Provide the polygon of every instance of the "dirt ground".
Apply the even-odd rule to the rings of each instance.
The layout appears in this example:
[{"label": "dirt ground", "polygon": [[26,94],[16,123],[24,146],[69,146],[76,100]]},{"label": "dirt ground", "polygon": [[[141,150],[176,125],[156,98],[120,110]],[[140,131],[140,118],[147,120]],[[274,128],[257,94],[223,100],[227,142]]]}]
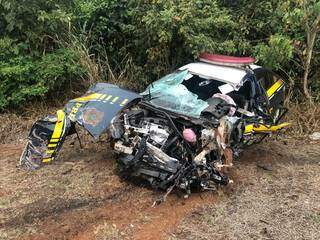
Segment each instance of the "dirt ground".
[{"label": "dirt ground", "polygon": [[152,203],[163,194],[141,185],[121,180],[116,173],[116,164],[113,156],[103,142],[86,142],[84,150],[79,150],[78,144],[72,140],[66,143],[61,154],[56,162],[37,171],[28,172],[16,165],[23,146],[20,139],[0,145],[0,239],[35,239],[39,240],[52,239],[96,240],[119,239],[286,239],[320,239],[320,142],[310,142],[306,140],[270,140],[250,148],[239,157],[230,173],[234,183],[215,192],[196,193],[187,199],[171,194],[165,203],[152,208]]}]

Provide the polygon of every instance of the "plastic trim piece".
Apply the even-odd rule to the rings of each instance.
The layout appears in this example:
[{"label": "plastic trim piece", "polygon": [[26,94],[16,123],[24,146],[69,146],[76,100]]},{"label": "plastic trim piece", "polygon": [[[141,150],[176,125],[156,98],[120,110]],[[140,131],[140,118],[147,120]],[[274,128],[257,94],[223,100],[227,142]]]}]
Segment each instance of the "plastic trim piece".
[{"label": "plastic trim piece", "polygon": [[199,59],[200,61],[208,63],[217,65],[230,66],[246,66],[254,63],[255,62],[255,58],[249,57],[238,57],[221,55],[206,53],[201,53],[199,57]]}]

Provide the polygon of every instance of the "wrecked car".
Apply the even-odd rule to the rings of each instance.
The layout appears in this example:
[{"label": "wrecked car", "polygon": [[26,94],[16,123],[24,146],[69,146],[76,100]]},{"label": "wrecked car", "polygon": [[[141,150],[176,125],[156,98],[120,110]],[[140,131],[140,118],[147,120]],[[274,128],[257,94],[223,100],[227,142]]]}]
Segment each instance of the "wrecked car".
[{"label": "wrecked car", "polygon": [[232,166],[233,159],[246,147],[259,142],[268,135],[279,131],[290,124],[280,122],[287,110],[283,107],[285,92],[284,80],[270,70],[254,65],[254,59],[250,57],[233,57],[202,53],[198,62],[188,64],[152,83],[140,94],[129,91],[108,83],[99,83],[91,87],[85,95],[69,101],[62,110],[58,110],[56,116],[48,116],[35,122],[30,131],[26,145],[20,159],[21,165],[29,169],[36,169],[53,161],[56,157],[66,137],[76,133],[75,125],[80,125],[95,138],[99,138],[102,134],[107,134],[111,141],[111,146],[117,154],[117,159],[121,175],[145,180],[154,188],[167,190],[167,194],[176,187],[189,195],[193,189],[214,190],[217,185],[226,185],[231,181],[226,173],[226,169]]}]

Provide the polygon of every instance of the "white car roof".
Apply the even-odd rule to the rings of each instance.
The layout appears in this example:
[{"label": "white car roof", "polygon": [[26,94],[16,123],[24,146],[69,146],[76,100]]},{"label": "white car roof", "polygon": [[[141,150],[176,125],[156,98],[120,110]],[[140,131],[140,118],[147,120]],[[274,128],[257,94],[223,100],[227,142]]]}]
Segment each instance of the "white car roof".
[{"label": "white car roof", "polygon": [[[235,88],[233,89],[238,89],[243,83],[242,81],[244,77],[247,73],[244,69],[228,66],[215,65],[213,64],[202,62],[194,62],[196,63],[191,63],[186,65],[179,68],[179,70],[187,70],[193,74],[201,76],[208,79],[213,79],[230,84]],[[260,67],[256,65],[251,65],[249,66],[253,69]]]}]

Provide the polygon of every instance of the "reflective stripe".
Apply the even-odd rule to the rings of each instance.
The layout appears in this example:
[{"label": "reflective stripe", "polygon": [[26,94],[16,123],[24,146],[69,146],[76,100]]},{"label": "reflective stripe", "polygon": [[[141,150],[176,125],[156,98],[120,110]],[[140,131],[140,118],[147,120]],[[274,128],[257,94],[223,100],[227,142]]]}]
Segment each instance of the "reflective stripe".
[{"label": "reflective stripe", "polygon": [[255,132],[268,133],[275,132],[282,129],[283,128],[288,126],[291,125],[290,123],[286,122],[278,125],[268,126],[266,126],[261,124],[260,123],[258,127],[254,127],[254,124],[250,124],[245,126],[245,129],[244,134],[249,134]]},{"label": "reflective stripe", "polygon": [[[101,101],[106,102],[111,101],[110,104],[113,104],[117,102],[120,97],[118,96],[112,97],[114,96],[107,94],[93,93],[86,96],[81,97],[70,100],[70,102],[84,102],[92,100],[97,101]],[[69,115],[72,119],[75,118],[75,114],[78,110],[78,109],[81,105],[79,106],[75,105],[72,109]],[[128,102],[128,99],[125,99],[118,105],[123,106]]]},{"label": "reflective stripe", "polygon": [[274,93],[284,85],[283,81],[280,79],[272,85],[267,91],[267,95],[270,99],[272,97]]},{"label": "reflective stripe", "polygon": [[92,93],[92,94],[85,96],[81,97],[71,100],[72,101],[83,101],[96,100],[100,98],[101,97],[103,97],[103,94],[96,93]]},{"label": "reflective stripe", "polygon": [[100,100],[102,100],[106,95],[105,94],[101,94],[98,98]]},{"label": "reflective stripe", "polygon": [[120,97],[114,97],[114,98],[111,103],[112,104],[116,102],[119,98]]},{"label": "reflective stripe", "polygon": [[52,154],[55,150],[55,149],[51,150],[47,150],[46,153],[48,154]]},{"label": "reflective stripe", "polygon": [[106,97],[105,100],[106,101],[107,101],[111,99],[112,97],[112,95],[108,95],[107,99]]},{"label": "reflective stripe", "polygon": [[51,161],[53,159],[51,158],[43,158],[42,162],[45,163],[47,163]]},{"label": "reflective stripe", "polygon": [[103,101],[107,99],[106,98],[108,97],[108,94],[104,94],[102,99]]},{"label": "reflective stripe", "polygon": [[[57,121],[54,128],[51,138],[47,147],[50,148],[54,148],[52,149],[47,149],[46,152],[47,155],[52,156],[52,155],[55,151],[63,131],[64,127],[65,118],[65,114],[63,110],[58,110],[57,113]],[[43,158],[42,162],[49,162],[53,159],[50,157],[46,157],[48,158]]]},{"label": "reflective stripe", "polygon": [[124,106],[128,101],[128,99],[124,99],[121,103],[120,106]]},{"label": "reflective stripe", "polygon": [[54,139],[59,139],[61,135],[63,129],[64,121],[65,114],[63,110],[58,110],[57,113],[58,120],[57,121],[51,138]]}]

